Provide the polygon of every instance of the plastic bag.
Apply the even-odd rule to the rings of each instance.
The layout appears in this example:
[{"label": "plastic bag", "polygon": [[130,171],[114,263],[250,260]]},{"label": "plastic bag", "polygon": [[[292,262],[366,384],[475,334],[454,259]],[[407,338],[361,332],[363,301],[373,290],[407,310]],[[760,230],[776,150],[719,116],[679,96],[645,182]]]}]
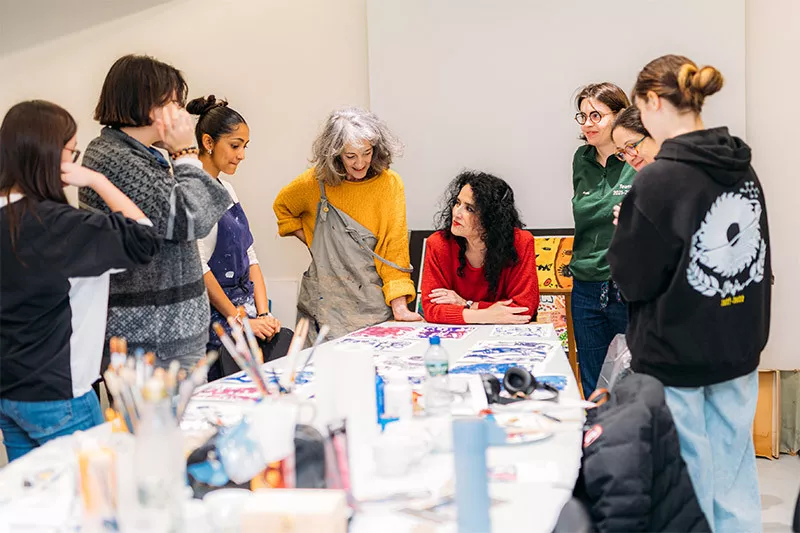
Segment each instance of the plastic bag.
[{"label": "plastic bag", "polygon": [[625,335],[619,334],[615,336],[610,345],[599,376],[596,389],[605,388],[610,391],[617,382],[623,377],[632,372],[630,369],[631,354],[628,348]]}]

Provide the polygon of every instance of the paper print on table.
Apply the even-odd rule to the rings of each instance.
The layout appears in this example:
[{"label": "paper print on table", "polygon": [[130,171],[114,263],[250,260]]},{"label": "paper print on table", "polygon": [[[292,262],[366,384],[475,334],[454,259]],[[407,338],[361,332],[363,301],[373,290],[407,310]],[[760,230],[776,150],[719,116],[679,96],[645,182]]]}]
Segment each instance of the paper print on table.
[{"label": "paper print on table", "polygon": [[375,358],[375,364],[379,374],[383,376],[392,372],[397,372],[409,375],[411,374],[424,375],[425,371],[424,359],[422,354],[409,355],[391,354],[383,354]]},{"label": "paper print on table", "polygon": [[262,398],[261,392],[256,386],[248,385],[232,385],[218,382],[209,384],[193,394],[192,400],[203,400],[216,401],[235,402],[250,401],[254,402]]},{"label": "paper print on table", "polygon": [[214,402],[204,403],[193,401],[189,403],[181,421],[180,426],[183,431],[200,430],[208,429],[214,426],[220,426],[229,427],[239,423],[248,407],[239,403],[232,403]]},{"label": "paper print on table", "polygon": [[546,361],[551,354],[555,345],[554,343],[519,340],[493,340],[479,342],[463,357],[458,361],[468,363],[511,363],[515,362],[524,363],[538,363]]},{"label": "paper print on table", "polygon": [[[253,382],[245,372],[241,371],[224,378],[214,383],[223,383],[230,386],[237,385],[249,385]],[[309,365],[303,370],[297,373],[295,380],[296,385],[303,385],[313,380],[314,376],[314,369],[313,365]],[[277,384],[278,378],[282,375],[283,369],[276,369],[275,372],[268,369],[262,368],[262,374],[266,382]]]},{"label": "paper print on table", "polygon": [[518,337],[539,338],[552,339],[557,337],[553,324],[531,324],[529,325],[495,325],[491,333],[491,337]]},{"label": "paper print on table", "polygon": [[371,326],[347,335],[347,338],[368,338],[373,337],[377,338],[396,339],[404,337],[410,334],[416,328],[407,326],[383,326],[377,325],[375,326]]},{"label": "paper print on table", "polygon": [[431,326],[433,325],[415,329],[414,333],[409,335],[409,338],[428,339],[437,335],[440,339],[461,339],[477,329],[473,326]]},{"label": "paper print on table", "polygon": [[479,363],[459,362],[450,369],[449,374],[492,374],[500,379],[502,385],[502,379],[509,368],[516,367],[524,368],[530,372],[535,372],[536,363],[521,363],[511,362],[495,363],[491,362],[483,363]]},{"label": "paper print on table", "polygon": [[345,337],[335,342],[337,346],[367,346],[379,351],[402,351],[414,345],[417,341],[415,340],[393,339],[373,338],[357,338]]},{"label": "paper print on table", "polygon": [[548,374],[546,375],[536,375],[536,380],[541,383],[545,383],[552,386],[558,390],[562,391],[566,388],[567,384],[567,376],[563,375],[555,374]]}]

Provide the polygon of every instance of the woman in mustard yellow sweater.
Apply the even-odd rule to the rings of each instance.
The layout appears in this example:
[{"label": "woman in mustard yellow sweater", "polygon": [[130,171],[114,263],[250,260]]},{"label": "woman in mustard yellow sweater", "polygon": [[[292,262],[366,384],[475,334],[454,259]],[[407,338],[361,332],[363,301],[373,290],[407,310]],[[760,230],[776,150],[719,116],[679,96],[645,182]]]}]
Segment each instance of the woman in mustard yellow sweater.
[{"label": "woman in mustard yellow sweater", "polygon": [[311,319],[311,341],[322,324],[328,324],[333,338],[386,320],[419,321],[421,317],[407,308],[416,293],[411,281],[404,187],[400,176],[388,168],[402,146],[382,121],[370,112],[356,108],[342,108],[331,113],[313,146],[314,165],[281,190],[273,206],[281,236],[295,236],[309,247],[312,258],[311,266],[304,274],[298,301],[298,316]]}]

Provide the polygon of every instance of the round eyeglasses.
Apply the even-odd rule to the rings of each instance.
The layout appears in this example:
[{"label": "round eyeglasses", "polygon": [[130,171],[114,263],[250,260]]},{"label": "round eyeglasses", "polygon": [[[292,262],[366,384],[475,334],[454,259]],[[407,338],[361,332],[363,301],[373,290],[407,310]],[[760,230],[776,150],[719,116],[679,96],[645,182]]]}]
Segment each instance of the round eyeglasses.
[{"label": "round eyeglasses", "polygon": [[576,113],[575,118],[576,122],[580,125],[585,125],[589,120],[594,124],[599,123],[606,115],[594,110],[588,114],[581,112]]}]

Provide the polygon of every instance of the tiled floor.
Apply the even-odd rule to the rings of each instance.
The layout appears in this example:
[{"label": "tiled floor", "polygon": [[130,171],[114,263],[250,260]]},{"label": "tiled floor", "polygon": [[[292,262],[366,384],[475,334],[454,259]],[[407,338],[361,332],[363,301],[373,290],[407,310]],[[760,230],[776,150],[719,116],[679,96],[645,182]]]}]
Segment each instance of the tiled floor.
[{"label": "tiled floor", "polygon": [[790,532],[794,510],[800,488],[800,457],[785,455],[778,460],[757,459],[762,507],[762,520],[764,532]]}]

